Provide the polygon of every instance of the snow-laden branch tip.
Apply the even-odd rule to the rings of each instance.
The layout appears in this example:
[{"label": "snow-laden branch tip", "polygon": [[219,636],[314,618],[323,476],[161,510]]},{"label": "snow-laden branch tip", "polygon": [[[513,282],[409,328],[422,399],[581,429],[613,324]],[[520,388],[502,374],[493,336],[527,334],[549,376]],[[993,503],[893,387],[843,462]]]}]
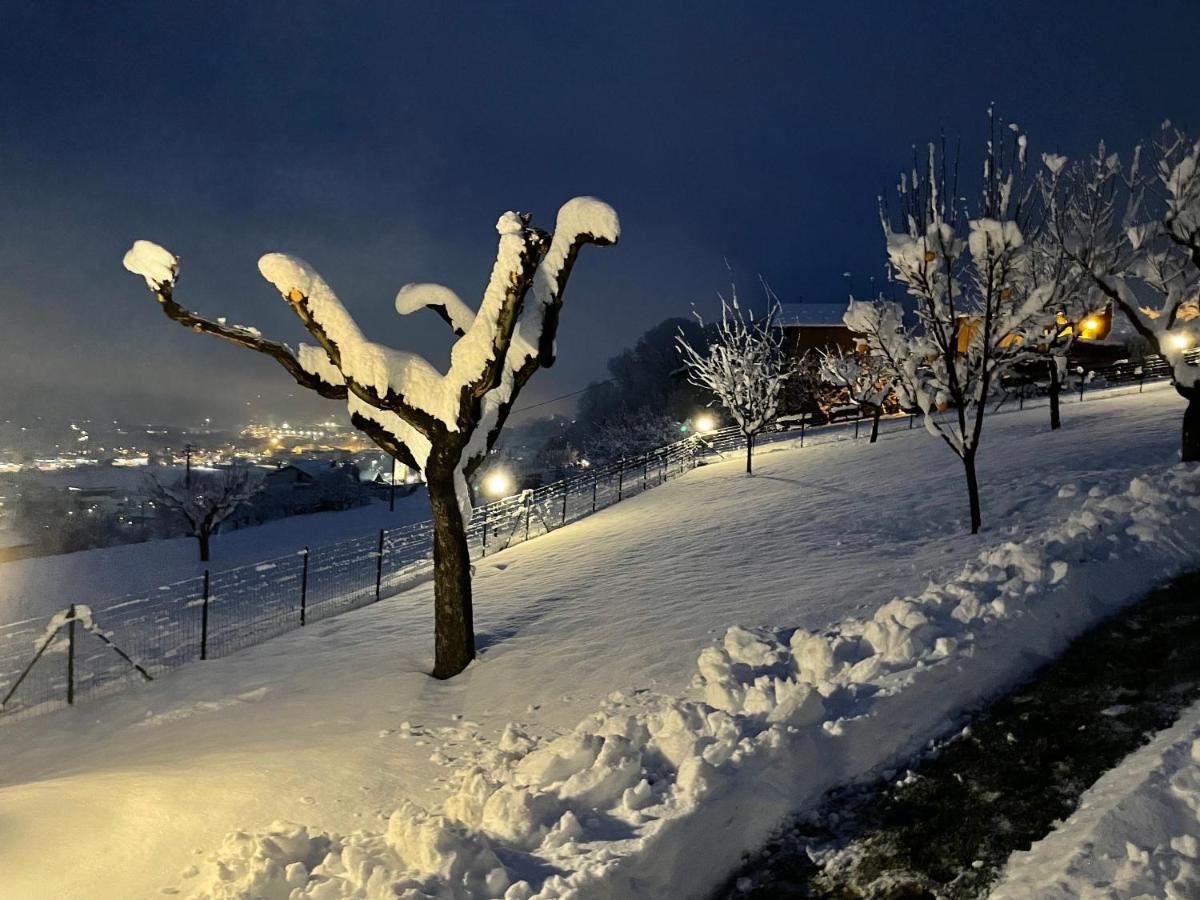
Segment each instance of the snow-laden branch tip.
[{"label": "snow-laden branch tip", "polygon": [[129,272],[142,276],[151,291],[156,291],[164,286],[173,287],[177,279],[179,268],[179,259],[159,245],[147,240],[136,240],[123,259],[123,265]]}]

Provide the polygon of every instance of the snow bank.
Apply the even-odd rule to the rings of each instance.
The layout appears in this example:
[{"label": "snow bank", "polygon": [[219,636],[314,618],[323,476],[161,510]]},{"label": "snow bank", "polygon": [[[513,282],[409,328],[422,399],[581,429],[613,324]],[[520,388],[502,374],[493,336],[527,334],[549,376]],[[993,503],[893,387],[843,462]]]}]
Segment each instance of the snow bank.
[{"label": "snow bank", "polygon": [[[827,789],[904,756],[948,729],[955,714],[999,691],[1049,657],[1101,617],[1145,592],[1149,585],[1197,562],[1200,524],[1200,468],[1180,466],[1135,479],[1112,496],[1096,487],[1068,519],[1022,542],[984,549],[955,579],[882,605],[869,619],[847,618],[824,632],[730,628],[721,642],[702,651],[689,697],[616,693],[572,730],[550,740],[536,741],[511,724],[495,745],[452,774],[454,790],[437,816],[407,804],[393,814],[384,833],[359,833],[346,838],[280,823],[263,833],[234,835],[211,857],[196,882],[198,898],[399,896],[539,898],[704,897],[788,813],[818,799]],[[275,840],[276,832],[304,838]]]},{"label": "snow bank", "polygon": [[1012,855],[1002,879],[990,895],[993,900],[1012,900],[1034,896],[1048,900],[1088,897],[1097,898],[1152,897],[1178,899],[1200,897],[1200,703],[1185,711],[1179,721],[1105,775],[1081,797],[1079,809],[1057,829],[1027,850]]}]

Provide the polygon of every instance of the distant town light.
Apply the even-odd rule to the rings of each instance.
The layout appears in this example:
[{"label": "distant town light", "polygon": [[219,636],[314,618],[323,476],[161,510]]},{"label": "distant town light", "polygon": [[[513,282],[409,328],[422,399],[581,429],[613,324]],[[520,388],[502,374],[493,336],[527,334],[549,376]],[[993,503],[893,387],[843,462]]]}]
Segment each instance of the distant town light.
[{"label": "distant town light", "polygon": [[1101,326],[1100,320],[1093,316],[1086,317],[1082,324],[1083,330],[1086,332],[1094,332],[1099,330]]},{"label": "distant town light", "polygon": [[485,477],[483,485],[485,493],[494,498],[499,498],[510,495],[513,489],[513,481],[510,475],[504,470],[494,470]]},{"label": "distant town light", "polygon": [[714,417],[710,414],[705,413],[696,417],[695,422],[695,428],[698,433],[703,433],[710,432],[716,429],[716,423]]},{"label": "distant town light", "polygon": [[1187,333],[1177,333],[1168,335],[1169,346],[1173,349],[1181,351],[1187,350],[1191,346],[1193,342],[1191,335]]}]

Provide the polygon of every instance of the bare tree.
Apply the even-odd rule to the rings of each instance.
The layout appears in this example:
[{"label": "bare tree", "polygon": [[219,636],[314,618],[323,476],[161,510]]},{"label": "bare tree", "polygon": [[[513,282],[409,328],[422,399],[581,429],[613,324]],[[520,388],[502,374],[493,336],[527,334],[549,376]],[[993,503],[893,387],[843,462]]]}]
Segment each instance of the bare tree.
[{"label": "bare tree", "polygon": [[158,245],[139,240],[125,257],[125,267],[144,278],[167,316],[185,326],[272,357],[301,385],[325,397],[346,401],[352,423],[398,460],[424,474],[434,518],[435,630],[435,677],[448,678],[463,670],[475,656],[469,553],[465,532],[472,505],[467,480],[494,444],[520,391],[538,369],[552,366],[563,293],[579,251],[586,244],[614,244],[619,238],[619,221],[610,206],[592,198],[580,197],[567,202],[559,211],[553,236],[532,226],[529,214],[506,212],[496,225],[500,237],[496,261],[477,312],[446,287],[427,284],[407,284],[396,297],[396,310],[403,315],[425,308],[444,319],[455,335],[448,371],[442,372],[418,354],[397,350],[368,339],[327,283],[305,261],[283,254],[268,254],[259,261],[260,273],[278,289],[318,345],[293,348],[265,338],[255,329],[203,318],[179,305],[173,297],[180,261]]},{"label": "bare tree", "polygon": [[[1200,362],[1194,349],[1200,336],[1200,186],[1200,143],[1167,122],[1151,147],[1151,166],[1142,166],[1143,146],[1136,148],[1127,167],[1101,143],[1095,153],[1068,166],[1063,199],[1054,206],[1050,234],[1099,293],[1114,303],[1136,330],[1171,366],[1175,390],[1188,401],[1183,420],[1181,460],[1200,461]],[[1056,157],[1060,169],[1066,161]]]},{"label": "bare tree", "polygon": [[839,346],[820,353],[820,373],[823,381],[842,389],[851,402],[872,412],[872,426],[869,443],[877,442],[880,419],[888,400],[894,393],[894,378],[885,360],[868,352],[847,351]]},{"label": "bare tree", "polygon": [[1031,344],[1043,331],[1050,289],[1033,281],[1026,240],[1036,236],[1038,225],[1031,207],[1035,183],[1026,177],[1026,137],[1013,127],[1009,141],[989,110],[991,134],[984,157],[982,191],[973,215],[958,205],[957,171],[946,162],[945,151],[930,144],[924,172],[914,164],[911,176],[901,176],[899,192],[900,207],[893,222],[882,208],[890,271],[916,301],[917,328],[905,325],[903,308],[887,301],[853,302],[844,320],[851,330],[865,339],[868,351],[885,365],[902,405],[922,409],[926,430],[943,440],[961,460],[966,476],[972,534],[982,526],[976,461],[989,400],[998,374],[1029,355]]},{"label": "bare tree", "polygon": [[782,331],[774,325],[778,314],[778,304],[768,290],[768,314],[757,321],[751,311],[741,309],[735,288],[729,301],[722,297],[722,316],[705,352],[698,351],[680,334],[677,343],[691,382],[712,392],[738,425],[747,443],[746,472],[751,475],[754,438],[775,419],[782,387],[790,375],[790,361],[782,349]]},{"label": "bare tree", "polygon": [[198,539],[200,561],[207,562],[210,558],[210,540],[221,524],[263,488],[263,478],[259,473],[243,464],[211,471],[193,471],[190,476],[167,480],[151,472],[145,478],[146,493],[149,500],[160,508],[177,513],[185,520],[190,535]]}]

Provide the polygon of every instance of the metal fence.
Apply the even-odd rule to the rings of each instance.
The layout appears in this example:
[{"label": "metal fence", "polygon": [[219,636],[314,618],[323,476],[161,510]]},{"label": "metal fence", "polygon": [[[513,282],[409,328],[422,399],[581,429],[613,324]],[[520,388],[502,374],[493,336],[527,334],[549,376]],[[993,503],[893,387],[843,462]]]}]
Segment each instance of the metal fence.
[{"label": "metal fence", "polygon": [[[431,577],[433,537],[430,521],[326,545],[306,547],[291,554],[199,576],[95,605],[77,607],[92,627],[81,627],[78,620],[42,616],[0,626],[0,722],[34,715],[120,689],[130,681],[149,678],[191,662],[223,656],[291,630],[375,602]],[[477,559],[532,539],[643,492],[693,468],[703,447],[689,438],[634,458],[581,472],[573,477],[476,508],[467,532],[470,554]]]},{"label": "metal fence", "polygon": [[[69,618],[44,616],[0,626],[0,722],[35,715],[110,692],[192,662],[223,656],[295,629],[377,601],[432,577],[432,523],[424,522],[322,546],[305,547],[292,554],[203,575],[80,609],[91,627],[80,627]],[[688,438],[640,456],[580,472],[570,478],[476,508],[467,534],[471,557],[477,559],[543,535],[652,488],[695,467],[707,455],[744,451],[745,441],[736,427]],[[1062,396],[1063,404],[1082,401],[1104,386],[1103,395],[1143,390],[1145,384],[1170,375],[1164,362],[1152,360],[1139,365],[1122,364],[1083,374],[1074,390]],[[868,416],[813,428],[804,423],[757,436],[756,447],[789,440],[801,446],[857,439],[870,433],[871,420]],[[997,411],[1014,412],[1047,402],[1018,391],[997,400]],[[909,414],[884,418],[880,424],[880,439],[912,429],[918,418]]]}]

